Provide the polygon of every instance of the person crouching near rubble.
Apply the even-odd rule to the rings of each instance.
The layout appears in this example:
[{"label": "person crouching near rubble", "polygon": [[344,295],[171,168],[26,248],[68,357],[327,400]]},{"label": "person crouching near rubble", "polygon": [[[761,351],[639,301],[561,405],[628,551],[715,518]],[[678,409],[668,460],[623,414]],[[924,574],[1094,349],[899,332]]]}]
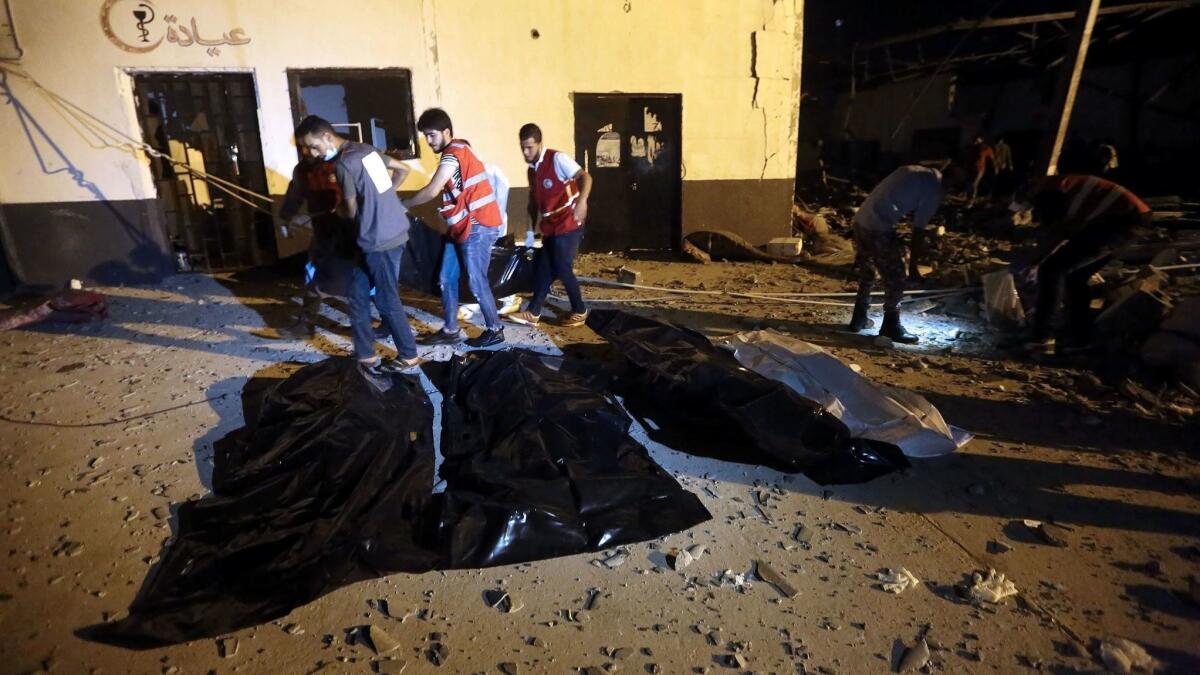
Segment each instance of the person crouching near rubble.
[{"label": "person crouching near rubble", "polygon": [[855,304],[848,330],[858,332],[872,325],[867,314],[877,270],[884,286],[884,318],[879,334],[902,344],[916,344],[920,339],[906,330],[900,322],[899,305],[905,290],[905,274],[902,245],[896,226],[901,218],[912,212],[912,235],[909,268],[909,278],[919,280],[918,261],[926,257],[928,240],[927,227],[947,191],[956,192],[961,190],[966,180],[965,170],[952,163],[943,170],[916,165],[908,165],[897,168],[873,189],[860,207],[853,220],[855,260],[859,283]]},{"label": "person crouching near rubble", "polygon": [[[353,268],[349,289],[352,335],[355,355],[360,365],[375,374],[398,372],[420,364],[414,334],[408,323],[399,294],[399,278],[403,252],[408,239],[409,219],[396,191],[409,170],[396,159],[382,155],[373,146],[347,140],[337,135],[328,121],[316,116],[311,116],[302,121],[295,134],[310,155],[334,163],[334,172],[342,197],[338,212],[356,226],[356,241],[360,251],[359,264]],[[392,335],[398,354],[398,359],[381,361],[375,350],[370,308],[372,284],[376,290],[374,300],[384,324]]]},{"label": "person crouching near rubble", "polygon": [[1032,210],[1041,232],[1046,238],[1042,249],[1051,251],[1030,272],[1037,282],[1037,297],[1029,341],[1024,346],[1031,354],[1049,356],[1058,352],[1053,334],[1053,326],[1060,296],[1060,285],[1065,287],[1066,349],[1083,348],[1089,343],[1092,318],[1089,279],[1112,259],[1113,251],[1130,242],[1136,230],[1150,226],[1152,216],[1151,209],[1133,193],[1119,184],[1091,175],[1056,175],[1034,180],[1018,192],[1009,208],[1014,211]]},{"label": "person crouching near rubble", "polygon": [[484,348],[502,344],[505,338],[488,276],[492,248],[498,238],[503,219],[483,161],[475,154],[468,141],[454,137],[452,120],[444,110],[432,107],[420,115],[417,125],[432,150],[441,154],[438,167],[429,183],[404,202],[406,207],[413,208],[431,200],[440,192],[443,200],[439,210],[449,228],[443,246],[443,262],[439,281],[442,292],[444,323],[441,331],[425,340],[423,344],[455,344],[465,337],[458,324],[460,261],[466,267],[469,288],[479,303],[486,330],[478,337],[466,340],[467,347]]},{"label": "person crouching near rubble", "polygon": [[526,310],[513,315],[512,321],[534,326],[539,322],[544,303],[554,279],[561,281],[568,295],[572,312],[562,324],[566,326],[580,326],[587,320],[587,310],[573,267],[584,232],[583,228],[587,213],[587,202],[592,186],[592,178],[570,155],[542,146],[542,132],[536,124],[528,123],[519,129],[519,141],[523,156],[528,165],[530,233],[540,224],[543,245],[536,264],[533,294]]}]

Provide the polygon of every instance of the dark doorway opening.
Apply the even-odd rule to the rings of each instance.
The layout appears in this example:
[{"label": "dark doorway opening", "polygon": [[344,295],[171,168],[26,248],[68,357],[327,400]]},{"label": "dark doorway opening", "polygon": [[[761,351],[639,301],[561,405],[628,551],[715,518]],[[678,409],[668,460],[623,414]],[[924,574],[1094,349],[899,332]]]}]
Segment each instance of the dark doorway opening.
[{"label": "dark doorway opening", "polygon": [[153,157],[151,163],[167,236],[177,254],[185,252],[192,269],[207,271],[234,269],[273,262],[277,255],[272,217],[186,169],[181,164],[222,179],[259,194],[267,193],[254,83],[250,74],[146,73],[133,75],[136,104],[145,142],[179,164]]},{"label": "dark doorway opening", "polygon": [[373,145],[376,149],[402,159],[418,157],[418,147],[413,108],[410,70],[397,69],[316,69],[288,70],[288,76],[293,114],[296,123],[308,115],[317,115],[329,121],[341,135],[349,139]]},{"label": "dark doorway opening", "polygon": [[603,251],[634,248],[645,249],[666,249],[679,247],[681,237],[681,96],[669,94],[574,94],[576,160],[594,177],[582,249],[588,251]]}]

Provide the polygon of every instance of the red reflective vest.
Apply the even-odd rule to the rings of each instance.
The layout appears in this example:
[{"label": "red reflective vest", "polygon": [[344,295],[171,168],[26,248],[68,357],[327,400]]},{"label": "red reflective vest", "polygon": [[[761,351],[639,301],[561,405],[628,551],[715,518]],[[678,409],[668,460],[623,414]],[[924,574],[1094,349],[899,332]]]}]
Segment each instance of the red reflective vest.
[{"label": "red reflective vest", "polygon": [[461,179],[457,184],[454,177],[449,179],[443,189],[441,206],[439,211],[449,226],[449,235],[452,240],[460,243],[466,240],[470,233],[472,216],[480,225],[488,227],[499,227],[503,221],[483,163],[473,152],[465,139],[455,139],[442,151],[442,155],[449,154],[457,158]]},{"label": "red reflective vest", "polygon": [[531,196],[541,218],[541,230],[544,236],[553,236],[568,233],[580,227],[582,223],[577,222],[574,215],[574,208],[579,196],[579,187],[576,179],[572,177],[564,181],[559,178],[556,171],[554,159],[558,152],[547,148],[537,169],[530,168],[528,172]]},{"label": "red reflective vest", "polygon": [[1119,184],[1095,176],[1083,175],[1056,175],[1041,179],[1032,190],[1034,194],[1055,191],[1062,193],[1067,199],[1067,209],[1062,223],[1066,230],[1076,232],[1092,222],[1123,217],[1134,217],[1151,212],[1150,208],[1137,196]]},{"label": "red reflective vest", "polygon": [[331,161],[320,161],[310,165],[304,165],[303,172],[305,190],[304,194],[307,208],[309,214],[324,214],[333,210],[340,203],[342,196],[340,186],[337,181],[334,168],[335,163]]}]

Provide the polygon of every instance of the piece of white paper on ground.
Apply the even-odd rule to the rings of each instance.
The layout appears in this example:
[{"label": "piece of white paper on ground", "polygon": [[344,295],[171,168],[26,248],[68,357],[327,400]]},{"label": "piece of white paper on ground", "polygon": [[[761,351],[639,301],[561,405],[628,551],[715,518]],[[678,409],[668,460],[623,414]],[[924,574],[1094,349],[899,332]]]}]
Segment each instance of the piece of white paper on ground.
[{"label": "piece of white paper on ground", "polygon": [[973,436],[967,432],[948,425],[934,406],[924,397],[905,390],[874,382],[860,375],[831,354],[817,346],[771,330],[760,330],[740,333],[718,340],[716,344],[730,351],[743,366],[759,374],[785,384],[804,398],[814,401],[846,424],[852,436],[894,444],[908,457],[931,457],[947,454],[966,444]]}]

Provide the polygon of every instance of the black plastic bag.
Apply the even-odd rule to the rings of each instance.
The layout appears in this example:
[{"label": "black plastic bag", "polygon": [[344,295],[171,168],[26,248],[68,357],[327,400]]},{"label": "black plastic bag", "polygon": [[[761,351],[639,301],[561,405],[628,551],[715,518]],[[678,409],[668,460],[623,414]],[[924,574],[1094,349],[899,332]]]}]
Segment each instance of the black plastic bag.
[{"label": "black plastic bag", "polygon": [[586,324],[611,344],[634,366],[619,385],[628,409],[642,420],[651,438],[675,449],[741,463],[760,464],[788,472],[801,472],[819,484],[861,483],[910,465],[895,445],[862,439],[852,439],[846,425],[812,401],[803,398],[788,387],[750,371],[698,333],[652,319],[614,310],[593,310]]},{"label": "black plastic bag", "polygon": [[[425,224],[420,218],[410,216],[411,227],[401,268],[401,285],[431,295],[440,296],[439,278],[443,256],[444,235]],[[521,247],[513,248],[497,246],[492,249],[488,275],[495,299],[519,293],[531,293],[533,289],[535,259],[540,250]],[[469,289],[466,271],[460,259],[460,301],[465,302],[477,302]]]},{"label": "black plastic bag", "polygon": [[415,377],[391,377],[386,390],[360,372],[353,359],[337,358],[307,366],[282,383],[266,398],[258,424],[240,436],[257,452],[232,455],[240,465],[222,474],[219,495],[179,505],[177,535],[131,605],[128,618],[80,630],[80,637],[142,649],[216,635],[274,619],[341,586],[395,569],[420,570],[432,568],[437,556],[419,544],[419,514],[432,489],[433,467],[432,405]]},{"label": "black plastic bag", "polygon": [[631,422],[621,406],[596,387],[601,376],[582,362],[521,350],[497,352],[475,351],[451,362],[447,373],[434,379],[444,394],[441,477],[448,481],[437,536],[445,563],[452,567],[481,567],[554,557],[655,538],[691,527],[712,517],[697,498],[683,489],[650,458],[645,448],[628,435]]},{"label": "black plastic bag", "polygon": [[352,359],[334,358],[302,368],[257,401],[254,379],[242,396],[249,424],[218,444],[213,496],[179,506],[177,535],[131,605],[128,618],[79,630],[80,638],[141,649],[215,636],[274,619],[343,585],[389,573],[509,564],[596,550],[683,530],[711,517],[699,501],[667,475],[628,434],[630,420],[612,399],[594,388],[596,377],[556,358],[525,351],[473,353],[446,366],[430,365],[429,371],[447,394],[444,398],[445,494],[433,495],[432,407],[417,378],[408,376],[377,378],[364,374]]}]

